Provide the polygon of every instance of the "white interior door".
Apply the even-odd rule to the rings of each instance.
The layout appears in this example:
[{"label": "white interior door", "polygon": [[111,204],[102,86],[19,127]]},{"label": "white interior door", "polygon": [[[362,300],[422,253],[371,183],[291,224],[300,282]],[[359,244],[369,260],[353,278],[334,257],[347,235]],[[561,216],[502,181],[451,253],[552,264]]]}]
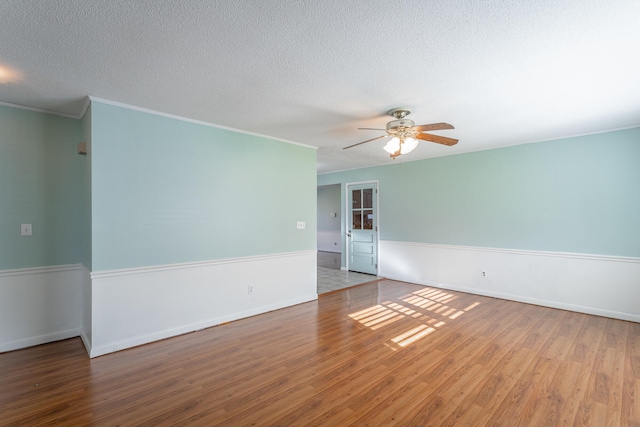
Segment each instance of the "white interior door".
[{"label": "white interior door", "polygon": [[348,270],[377,275],[377,258],[378,234],[377,209],[378,204],[377,195],[377,183],[366,183],[362,184],[347,184],[347,205],[348,209],[347,222],[347,250]]}]

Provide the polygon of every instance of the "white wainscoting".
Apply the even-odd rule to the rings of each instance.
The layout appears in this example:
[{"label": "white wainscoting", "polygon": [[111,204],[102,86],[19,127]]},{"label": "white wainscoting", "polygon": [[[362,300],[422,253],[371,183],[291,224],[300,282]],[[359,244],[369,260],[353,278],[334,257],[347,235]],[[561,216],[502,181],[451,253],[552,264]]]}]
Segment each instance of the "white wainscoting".
[{"label": "white wainscoting", "polygon": [[[640,322],[640,258],[633,258],[578,254],[484,248],[391,241],[380,241],[380,275],[392,279],[562,309],[626,320]],[[482,278],[482,271],[488,274]]]},{"label": "white wainscoting", "polygon": [[82,308],[82,265],[64,265],[58,266],[30,268],[0,271],[0,352],[8,351],[68,338],[80,336]]},{"label": "white wainscoting", "polygon": [[[90,357],[97,356],[246,317],[317,299],[316,250],[290,253],[193,263],[92,273],[92,328]],[[253,294],[248,292],[249,285],[253,287]]]},{"label": "white wainscoting", "polygon": [[323,231],[317,231],[317,245],[319,251],[341,253],[341,232]]},{"label": "white wainscoting", "polygon": [[80,336],[86,349],[88,354],[90,355],[92,335],[92,324],[91,320],[92,316],[92,291],[91,272],[84,264],[82,267],[82,316],[81,323],[82,323]]}]

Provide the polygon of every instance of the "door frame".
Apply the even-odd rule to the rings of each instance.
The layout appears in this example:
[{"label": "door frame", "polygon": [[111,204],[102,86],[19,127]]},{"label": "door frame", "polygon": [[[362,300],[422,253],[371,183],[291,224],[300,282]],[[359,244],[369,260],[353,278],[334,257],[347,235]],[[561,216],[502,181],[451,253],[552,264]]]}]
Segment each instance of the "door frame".
[{"label": "door frame", "polygon": [[343,230],[342,238],[345,257],[345,262],[346,270],[349,271],[350,248],[347,236],[350,225],[351,218],[349,217],[350,195],[349,186],[353,186],[367,184],[372,184],[376,191],[375,205],[374,226],[376,231],[374,235],[375,236],[376,256],[375,262],[376,266],[376,275],[379,275],[380,257],[380,252],[379,237],[380,229],[379,225],[380,209],[380,189],[379,180],[368,180],[364,181],[357,181],[344,183],[344,196],[343,200],[344,204],[344,210],[342,226]]}]

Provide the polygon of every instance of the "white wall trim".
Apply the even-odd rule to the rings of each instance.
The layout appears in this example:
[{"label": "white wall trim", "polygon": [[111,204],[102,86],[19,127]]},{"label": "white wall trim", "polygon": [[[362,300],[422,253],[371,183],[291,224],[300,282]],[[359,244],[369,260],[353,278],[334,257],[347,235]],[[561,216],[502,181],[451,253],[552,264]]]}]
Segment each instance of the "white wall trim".
[{"label": "white wall trim", "polygon": [[24,275],[43,274],[68,271],[82,270],[82,264],[70,264],[66,265],[37,267],[24,268],[5,270],[0,270],[0,277],[20,276]]},{"label": "white wall trim", "polygon": [[86,347],[91,358],[137,346],[164,339],[196,331],[216,326],[232,321],[261,314],[268,312],[295,305],[308,302],[314,299],[318,299],[316,294],[315,298],[306,297],[293,299],[231,314],[207,319],[178,327],[163,330],[149,334],[141,335],[110,343],[110,344],[97,347]]},{"label": "white wall trim", "polygon": [[[640,263],[640,258],[574,253],[567,253],[431,244],[381,240],[381,276],[391,279],[492,297],[636,322],[640,323]],[[487,271],[487,277],[482,277],[481,271]]]},{"label": "white wall trim", "polygon": [[90,97],[86,96],[85,97],[85,101],[82,108],[80,113],[77,117],[79,120],[83,118],[87,111],[91,103],[91,101]]},{"label": "white wall trim", "polygon": [[307,148],[318,150],[318,147],[289,140],[252,132],[215,124],[208,122],[188,118],[145,108],[130,105],[93,96],[89,96],[91,101],[126,109],[154,115],[172,119],[200,125],[234,132],[282,142]]},{"label": "white wall trim", "polygon": [[[528,297],[500,292],[494,292],[450,284],[446,284],[423,280],[413,280],[411,283],[443,289],[462,292],[512,301],[576,312],[588,314],[640,323],[640,315],[614,311],[579,305],[564,303],[560,303],[553,301]],[[385,276],[388,280],[407,281],[400,277]]]},{"label": "white wall trim", "polygon": [[[401,159],[396,163],[380,163],[367,166],[362,166],[351,168],[329,171],[318,173],[318,176],[346,172],[363,169],[378,167],[401,165],[405,163],[420,161],[442,157],[446,157],[492,150],[515,147],[516,146],[562,140],[601,134],[639,128],[638,124],[609,129],[569,135],[565,136],[560,136],[539,140],[533,140],[503,144],[495,146],[452,152],[426,156],[405,161]],[[321,185],[331,185],[336,183],[329,183]]]},{"label": "white wall trim", "polygon": [[[52,110],[50,110],[16,104],[0,101],[0,105],[12,108],[34,112],[53,115],[74,119],[81,119],[83,114],[79,116],[77,115],[59,112]],[[82,109],[86,112],[86,107]]]},{"label": "white wall trim", "polygon": [[81,332],[83,268],[81,264],[16,269],[0,271],[0,352],[14,350],[26,347],[79,336]]},{"label": "white wall trim", "polygon": [[376,184],[376,185],[379,190],[379,180],[366,180],[362,181],[358,181],[350,182],[345,183],[345,189],[349,186],[353,186],[367,184]]},{"label": "white wall trim", "polygon": [[89,339],[85,333],[85,332],[81,330],[78,335],[79,335],[86,350],[90,358],[91,356],[91,344]]},{"label": "white wall trim", "polygon": [[640,263],[640,257],[629,257],[589,254],[583,253],[559,252],[526,250],[502,248],[480,247],[455,245],[437,244],[414,242],[396,242],[404,244],[402,245],[446,249],[488,252],[495,252],[508,254],[527,255],[555,257],[594,260],[616,262],[625,262]]},{"label": "white wall trim", "polygon": [[197,268],[214,266],[226,264],[244,263],[253,261],[270,260],[281,258],[286,258],[294,256],[304,256],[312,254],[317,254],[317,250],[310,250],[294,252],[252,256],[231,258],[195,262],[179,263],[162,265],[139,267],[123,269],[107,270],[95,272],[91,272],[91,280],[120,276],[128,276],[134,274],[140,274],[189,268]]},{"label": "white wall trim", "polygon": [[87,354],[91,355],[92,340],[92,325],[91,321],[92,317],[92,308],[93,304],[92,297],[92,288],[91,273],[88,267],[82,264],[82,300],[81,323],[81,332],[80,336],[87,352]]},{"label": "white wall trim", "polygon": [[83,337],[91,358],[119,350],[186,333],[301,303],[317,300],[317,250],[307,250],[295,252],[198,262],[99,272],[91,274],[91,335]]},{"label": "white wall trim", "polygon": [[32,336],[12,341],[4,342],[0,342],[0,353],[29,347],[33,346],[80,336],[81,334],[80,329],[67,329],[69,330],[58,331],[46,334],[36,336]]}]

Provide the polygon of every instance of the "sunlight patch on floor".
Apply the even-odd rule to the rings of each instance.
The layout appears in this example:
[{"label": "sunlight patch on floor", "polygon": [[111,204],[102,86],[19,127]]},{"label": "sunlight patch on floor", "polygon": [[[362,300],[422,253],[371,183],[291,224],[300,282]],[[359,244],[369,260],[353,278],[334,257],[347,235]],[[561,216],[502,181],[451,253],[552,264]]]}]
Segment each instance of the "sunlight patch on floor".
[{"label": "sunlight patch on floor", "polygon": [[425,288],[400,298],[400,302],[387,301],[347,315],[352,319],[372,330],[383,328],[401,319],[411,319],[419,324],[393,338],[385,345],[395,351],[408,346],[436,331],[445,325],[447,321],[457,319],[470,310],[478,306],[480,302],[473,303],[464,308],[455,307],[456,296],[443,290],[431,288]]}]

